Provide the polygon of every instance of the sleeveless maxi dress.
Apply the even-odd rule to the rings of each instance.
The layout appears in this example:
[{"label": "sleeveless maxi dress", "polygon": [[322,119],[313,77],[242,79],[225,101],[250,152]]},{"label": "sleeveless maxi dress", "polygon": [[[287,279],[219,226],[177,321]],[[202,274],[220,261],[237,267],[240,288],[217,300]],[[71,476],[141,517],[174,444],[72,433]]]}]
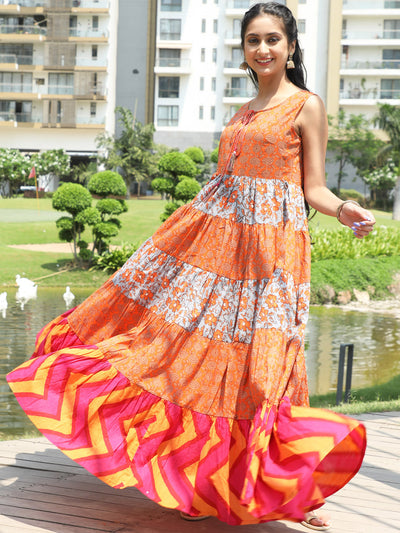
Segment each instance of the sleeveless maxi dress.
[{"label": "sleeveless maxi dress", "polygon": [[21,405],[37,428],[67,455],[110,486],[121,489],[133,485],[158,504],[194,515],[212,515],[231,525],[250,524],[283,519],[301,522],[305,513],[321,506],[326,498],[347,483],[360,468],[366,445],[366,432],[362,423],[329,411],[309,407],[304,354],[304,333],[309,307],[310,245],[302,185],[302,143],[293,122],[311,93],[300,90],[279,105],[256,113],[246,104],[235,115],[222,133],[217,172],[193,201],[177,210],[100,289],[77,307],[54,320],[38,334],[34,356],[8,375],[9,384]]}]

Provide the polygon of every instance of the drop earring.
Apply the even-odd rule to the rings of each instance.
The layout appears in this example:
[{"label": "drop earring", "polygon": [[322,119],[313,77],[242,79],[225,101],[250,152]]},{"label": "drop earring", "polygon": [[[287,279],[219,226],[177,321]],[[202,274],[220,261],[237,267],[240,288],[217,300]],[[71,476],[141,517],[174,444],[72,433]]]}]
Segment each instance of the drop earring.
[{"label": "drop earring", "polygon": [[287,69],[294,69],[295,67],[295,65],[293,59],[293,54],[290,54],[287,61]]},{"label": "drop earring", "polygon": [[248,67],[249,67],[247,62],[245,60],[240,64],[239,69],[247,71]]}]

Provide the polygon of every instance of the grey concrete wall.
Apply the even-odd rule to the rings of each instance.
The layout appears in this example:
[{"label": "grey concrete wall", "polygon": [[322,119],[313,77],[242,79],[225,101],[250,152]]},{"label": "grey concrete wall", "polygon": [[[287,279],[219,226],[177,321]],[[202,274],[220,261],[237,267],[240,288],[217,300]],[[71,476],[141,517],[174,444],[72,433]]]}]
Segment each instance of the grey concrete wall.
[{"label": "grey concrete wall", "polygon": [[[146,81],[147,55],[148,2],[148,0],[119,0],[119,14],[117,47],[118,45],[117,63],[116,105],[125,107],[130,109],[135,112],[138,121],[145,123]],[[116,130],[117,135],[121,132],[118,124]]]}]

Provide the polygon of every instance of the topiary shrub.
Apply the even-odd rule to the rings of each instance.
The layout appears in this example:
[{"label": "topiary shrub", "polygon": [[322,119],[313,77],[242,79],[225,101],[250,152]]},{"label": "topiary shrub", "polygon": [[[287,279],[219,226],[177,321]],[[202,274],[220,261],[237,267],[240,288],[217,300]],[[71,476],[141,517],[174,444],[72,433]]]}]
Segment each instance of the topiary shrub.
[{"label": "topiary shrub", "polygon": [[56,225],[59,230],[59,239],[69,242],[73,242],[73,248],[74,258],[78,261],[77,241],[81,240],[81,235],[85,228],[85,221],[80,216],[81,213],[91,206],[92,198],[88,190],[80,184],[66,183],[58,188],[53,195],[52,204],[54,209],[70,213],[71,217],[63,216],[56,221]]},{"label": "topiary shrub", "polygon": [[89,191],[94,195],[104,198],[108,196],[126,196],[127,192],[127,188],[125,183],[122,177],[119,173],[111,171],[102,171],[95,174],[89,179],[88,186]]},{"label": "topiary shrub", "polygon": [[202,149],[198,147],[188,147],[183,153],[188,156],[197,164],[203,164],[205,160],[205,158],[204,153]]}]

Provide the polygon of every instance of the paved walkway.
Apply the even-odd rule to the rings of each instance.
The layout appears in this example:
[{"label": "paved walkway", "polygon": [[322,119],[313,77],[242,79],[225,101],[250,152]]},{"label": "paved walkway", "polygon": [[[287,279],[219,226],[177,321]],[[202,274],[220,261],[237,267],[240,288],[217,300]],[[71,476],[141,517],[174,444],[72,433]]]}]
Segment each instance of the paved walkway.
[{"label": "paved walkway", "polygon": [[[214,518],[191,524],[180,519],[177,512],[160,507],[140,494],[136,489],[113,490],[66,457],[44,439],[29,439],[25,440],[0,442],[0,533],[186,533],[190,532],[209,533],[289,533],[297,531],[311,531],[298,524],[278,522],[242,527],[227,526]],[[333,533],[386,533],[400,531],[400,412],[368,414],[358,417],[365,422],[368,432],[368,446],[365,461],[359,474],[341,491],[330,498],[325,507],[334,522]]]}]

